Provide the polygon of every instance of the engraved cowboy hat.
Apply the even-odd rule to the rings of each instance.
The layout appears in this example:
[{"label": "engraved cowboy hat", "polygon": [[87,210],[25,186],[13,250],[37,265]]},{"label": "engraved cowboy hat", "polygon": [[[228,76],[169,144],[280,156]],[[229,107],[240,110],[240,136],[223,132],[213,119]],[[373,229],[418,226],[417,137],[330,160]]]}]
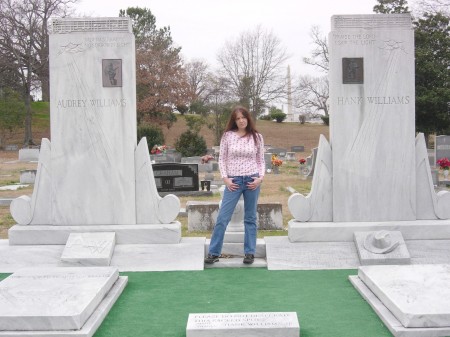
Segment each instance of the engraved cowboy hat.
[{"label": "engraved cowboy hat", "polygon": [[385,230],[380,231],[372,232],[367,235],[364,241],[364,248],[369,251],[373,253],[380,254],[385,254],[391,252],[397,248],[399,244],[399,241],[393,240],[389,232]]}]

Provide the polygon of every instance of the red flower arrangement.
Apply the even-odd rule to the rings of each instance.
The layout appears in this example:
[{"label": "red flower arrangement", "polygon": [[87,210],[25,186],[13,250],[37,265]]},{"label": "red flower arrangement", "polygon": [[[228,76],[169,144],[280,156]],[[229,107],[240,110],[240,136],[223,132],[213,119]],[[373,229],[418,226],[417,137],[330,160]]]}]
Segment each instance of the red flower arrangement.
[{"label": "red flower arrangement", "polygon": [[445,170],[449,170],[450,166],[450,161],[449,159],[445,157],[446,158],[442,158],[436,161],[438,162],[436,162],[440,167],[440,169]]},{"label": "red flower arrangement", "polygon": [[167,146],[165,145],[154,145],[150,152],[152,154],[158,154],[165,153],[167,149]]},{"label": "red flower arrangement", "polygon": [[300,165],[304,165],[306,163],[306,159],[302,158],[299,160]]}]

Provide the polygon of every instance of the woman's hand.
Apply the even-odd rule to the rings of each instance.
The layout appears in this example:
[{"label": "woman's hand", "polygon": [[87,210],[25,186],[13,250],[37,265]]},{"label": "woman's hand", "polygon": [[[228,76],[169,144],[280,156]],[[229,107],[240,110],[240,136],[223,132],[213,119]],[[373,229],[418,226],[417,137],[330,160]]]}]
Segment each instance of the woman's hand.
[{"label": "woman's hand", "polygon": [[250,190],[254,190],[260,186],[263,180],[263,178],[259,177],[255,177],[252,182],[248,183],[247,186]]},{"label": "woman's hand", "polygon": [[239,187],[239,185],[234,183],[233,182],[232,178],[231,178],[225,177],[227,178],[223,178],[223,180],[225,184],[228,189],[228,190],[233,191],[237,190]]}]

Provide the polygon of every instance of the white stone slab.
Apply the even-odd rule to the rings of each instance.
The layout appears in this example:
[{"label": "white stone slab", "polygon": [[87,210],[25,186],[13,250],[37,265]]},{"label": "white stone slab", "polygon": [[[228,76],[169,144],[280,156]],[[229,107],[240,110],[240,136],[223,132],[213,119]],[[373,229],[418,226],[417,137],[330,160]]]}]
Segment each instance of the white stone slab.
[{"label": "white stone slab", "polygon": [[114,251],[115,243],[115,232],[104,232],[102,233],[71,233],[67,242],[61,258],[62,261],[73,265],[98,266],[109,266]]},{"label": "white stone slab", "polygon": [[16,184],[14,185],[9,185],[1,186],[0,189],[2,191],[6,191],[8,190],[13,191],[17,190],[21,188],[24,188],[30,186],[27,184]]},{"label": "white stone slab", "polygon": [[355,232],[354,235],[355,243],[360,261],[362,265],[389,264],[410,264],[410,255],[406,245],[400,231],[391,231],[389,232],[392,242],[398,242],[398,246],[393,250],[389,252],[380,254],[374,253],[366,249],[364,243],[368,235],[372,233],[377,233],[372,231],[373,232]]},{"label": "white stone slab", "polygon": [[229,336],[252,337],[300,337],[300,327],[296,312],[250,312],[248,313],[201,313],[189,314],[186,331],[186,337],[216,337]]},{"label": "white stone slab", "polygon": [[450,265],[398,265],[394,266],[363,266],[359,268],[358,276],[364,283],[380,300],[392,313],[401,323],[406,328],[443,327],[450,327]]},{"label": "white stone slab", "polygon": [[116,245],[115,251],[111,263],[112,266],[117,266],[120,271],[162,271],[185,270],[204,270],[204,253],[205,237],[193,237],[191,238],[183,238],[180,243],[174,244],[159,244],[145,245],[141,244],[125,245]]},{"label": "white stone slab", "polygon": [[110,291],[108,293],[80,330],[58,331],[0,331],[0,337],[92,337],[101,324],[124,289],[128,281],[128,277],[124,276],[120,276],[114,284]]},{"label": "white stone slab", "polygon": [[288,224],[288,235],[291,242],[316,242],[323,241],[327,242],[334,241],[353,241],[353,233],[359,231],[377,231],[381,230],[400,231],[405,240],[441,240],[450,239],[450,220],[425,220],[403,221],[371,222],[308,222],[306,223],[293,220],[290,220]]},{"label": "white stone slab", "polygon": [[15,225],[9,229],[8,234],[10,245],[65,245],[71,233],[98,232],[116,232],[116,244],[146,244],[179,243],[181,239],[181,226],[180,222],[176,221],[168,224],[127,225],[107,225],[85,226],[45,226],[47,225],[34,226],[30,225],[24,226]]},{"label": "white stone slab", "polygon": [[117,268],[105,267],[79,268],[31,268],[23,269],[8,277],[0,283],[0,331],[69,330],[80,330],[87,320],[98,306],[117,280],[119,276]]},{"label": "white stone slab", "polygon": [[368,303],[395,337],[445,337],[450,335],[450,327],[440,328],[405,328],[387,308],[383,304],[367,286],[360,280],[358,276],[354,275],[355,276],[349,276],[349,280],[361,295]]},{"label": "white stone slab", "polygon": [[287,237],[265,237],[266,245],[267,264],[269,270],[303,270],[326,269],[352,269],[357,268],[360,264],[355,246],[353,242],[317,242],[291,243]]}]

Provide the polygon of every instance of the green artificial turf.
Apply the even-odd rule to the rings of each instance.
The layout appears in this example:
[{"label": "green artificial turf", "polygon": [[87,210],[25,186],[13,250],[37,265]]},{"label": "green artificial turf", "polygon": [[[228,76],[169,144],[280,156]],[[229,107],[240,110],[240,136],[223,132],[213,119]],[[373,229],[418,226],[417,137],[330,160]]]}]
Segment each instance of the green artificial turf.
[{"label": "green artificial turf", "polygon": [[120,273],[129,277],[128,283],[124,291],[96,333],[93,337],[160,337],[164,336],[185,337],[187,320],[189,313],[276,312],[297,312],[300,324],[300,337],[393,337],[375,313],[349,282],[348,275],[355,275],[357,270],[305,271],[271,271],[261,268],[242,268],[240,269],[207,269],[203,271],[173,272],[154,272]]}]

